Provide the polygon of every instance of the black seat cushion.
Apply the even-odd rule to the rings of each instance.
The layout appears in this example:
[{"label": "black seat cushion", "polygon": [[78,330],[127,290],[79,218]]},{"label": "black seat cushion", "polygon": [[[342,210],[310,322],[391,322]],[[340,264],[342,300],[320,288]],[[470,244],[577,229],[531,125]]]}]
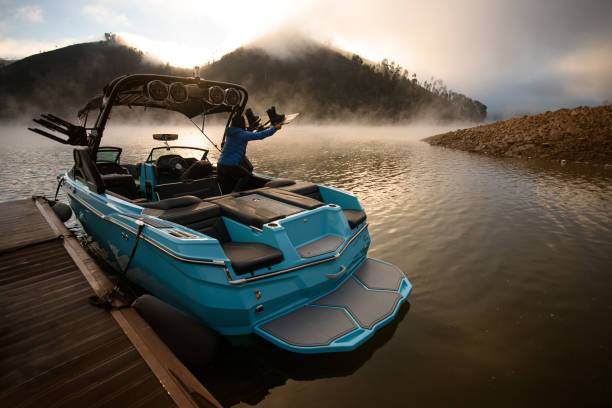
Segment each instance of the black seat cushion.
[{"label": "black seat cushion", "polygon": [[290,186],[295,184],[295,181],[288,179],[274,179],[265,183],[265,187],[277,188],[280,187],[286,186]]},{"label": "black seat cushion", "polygon": [[206,235],[213,238],[217,239],[221,244],[227,242],[231,241],[229,234],[221,217],[217,215],[217,217],[208,218],[197,221],[184,225],[190,228]]},{"label": "black seat cushion", "polygon": [[351,229],[353,229],[359,225],[364,221],[366,220],[366,216],[365,212],[358,210],[343,210],[343,212],[348,222]]},{"label": "black seat cushion", "polygon": [[321,201],[323,201],[319,190],[318,185],[306,182],[299,181],[292,185],[280,187],[282,189],[288,191],[305,196]]},{"label": "black seat cushion", "polygon": [[281,189],[273,188],[264,188],[257,190],[257,193],[270,198],[305,209],[311,210],[319,207],[325,205],[324,203],[318,200],[305,196],[289,191]]},{"label": "black seat cushion", "polygon": [[154,209],[161,209],[165,210],[173,208],[184,207],[200,203],[202,200],[194,196],[187,195],[185,196],[165,199],[154,202],[145,203],[141,204],[142,207]]},{"label": "black seat cushion", "polygon": [[104,175],[117,174],[127,174],[128,172],[125,168],[120,165],[116,163],[108,162],[110,163],[102,162],[100,163],[96,163],[96,165],[100,173],[100,174]]},{"label": "black seat cushion", "polygon": [[130,174],[136,179],[140,177],[140,171],[141,165],[139,164],[123,164],[122,167]]},{"label": "black seat cushion", "polygon": [[135,199],[139,197],[138,189],[136,185],[133,177],[129,174],[112,174],[108,175],[102,175],[101,178],[103,182],[106,189],[129,199]]},{"label": "black seat cushion", "polygon": [[194,180],[209,177],[214,174],[214,170],[212,164],[207,160],[200,160],[194,162],[191,166],[187,168],[180,178],[184,181],[187,180]]},{"label": "black seat cushion", "polygon": [[264,224],[286,217],[286,214],[278,212],[270,208],[266,208],[265,206],[255,206],[247,200],[242,200],[238,197],[227,195],[217,199],[210,200],[221,207],[222,215],[246,225],[254,226],[261,229]]},{"label": "black seat cushion", "polygon": [[144,207],[143,214],[170,221],[187,227],[216,239],[221,243],[230,241],[229,235],[221,216],[221,209],[216,205],[209,202],[205,202],[194,196],[186,196],[162,200],[154,203],[146,203],[140,204]]},{"label": "black seat cushion", "polygon": [[281,251],[265,244],[244,242],[229,242],[221,244],[226,255],[230,260],[233,268],[236,274],[244,274],[260,268],[277,264],[283,260],[283,255]]},{"label": "black seat cushion", "polygon": [[212,177],[213,178],[208,178],[196,180],[162,184],[155,186],[155,192],[160,199],[163,199],[183,196],[188,195],[196,196],[200,198],[206,198],[218,196],[221,194],[216,178]]},{"label": "black seat cushion", "polygon": [[215,204],[198,200],[198,202],[186,205],[187,206],[179,206],[166,209],[160,208],[145,208],[142,213],[143,214],[174,222],[174,223],[187,226],[196,222],[215,217],[219,217],[221,213],[220,208]]}]

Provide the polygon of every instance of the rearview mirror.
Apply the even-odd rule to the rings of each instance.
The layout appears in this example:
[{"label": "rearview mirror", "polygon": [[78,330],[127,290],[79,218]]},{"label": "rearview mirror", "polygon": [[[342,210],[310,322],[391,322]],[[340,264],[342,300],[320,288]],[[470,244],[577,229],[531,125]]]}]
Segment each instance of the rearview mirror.
[{"label": "rearview mirror", "polygon": [[178,139],[178,134],[153,134],[153,138],[156,140],[167,141],[173,141]]}]

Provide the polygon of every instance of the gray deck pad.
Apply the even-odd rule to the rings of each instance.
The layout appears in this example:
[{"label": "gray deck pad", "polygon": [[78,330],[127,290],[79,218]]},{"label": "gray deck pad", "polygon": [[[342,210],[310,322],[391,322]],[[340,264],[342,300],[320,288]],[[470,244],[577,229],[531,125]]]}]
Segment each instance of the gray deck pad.
[{"label": "gray deck pad", "polygon": [[355,273],[354,275],[366,286],[371,289],[390,290],[399,290],[400,285],[404,276],[402,272],[397,268],[391,265],[372,259],[368,258]]},{"label": "gray deck pad", "polygon": [[395,292],[377,291],[367,289],[352,277],[351,277],[333,292],[312,303],[316,305],[338,307],[346,308],[355,319],[361,327],[371,330],[376,323],[391,315],[401,298],[400,294]]},{"label": "gray deck pad", "polygon": [[[312,347],[329,345],[341,337],[360,328],[368,330],[372,330],[376,324],[384,320],[393,314],[403,296],[399,292],[404,275],[398,268],[374,259],[368,258],[351,276],[332,292],[294,311],[266,323],[257,328],[290,345],[301,347]],[[319,241],[298,248],[298,252],[311,245]],[[317,248],[313,245],[313,251]]]},{"label": "gray deck pad", "polygon": [[326,307],[309,306],[305,306],[301,308],[275,319],[260,326],[261,329],[273,336],[287,343],[295,346],[308,347],[323,346],[328,345],[338,338],[358,328],[344,310]]},{"label": "gray deck pad", "polygon": [[298,254],[303,258],[308,258],[317,256],[335,251],[344,241],[344,239],[338,236],[334,235],[327,235],[315,241],[297,248]]}]

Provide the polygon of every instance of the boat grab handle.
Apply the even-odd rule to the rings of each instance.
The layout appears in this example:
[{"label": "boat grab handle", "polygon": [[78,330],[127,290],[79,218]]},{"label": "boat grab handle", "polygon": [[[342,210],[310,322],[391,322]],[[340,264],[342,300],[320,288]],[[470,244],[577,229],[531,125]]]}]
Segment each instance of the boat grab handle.
[{"label": "boat grab handle", "polygon": [[338,278],[339,277],[345,273],[347,269],[346,268],[345,266],[341,266],[341,267],[340,271],[334,274],[326,274],[327,278],[332,279]]}]

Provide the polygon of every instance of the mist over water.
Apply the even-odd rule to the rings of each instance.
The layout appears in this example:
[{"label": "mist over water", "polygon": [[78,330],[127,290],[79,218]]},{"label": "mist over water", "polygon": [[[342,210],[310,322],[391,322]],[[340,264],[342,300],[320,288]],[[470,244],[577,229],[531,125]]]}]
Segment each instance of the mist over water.
[{"label": "mist over water", "polygon": [[[266,140],[249,143],[248,153],[257,171],[279,177],[305,180],[353,191],[366,209],[372,241],[369,255],[399,265],[415,287],[397,319],[355,352],[334,355],[304,356],[288,353],[260,341],[249,348],[235,348],[213,368],[197,372],[203,383],[224,405],[245,405],[309,407],[395,406],[594,406],[610,400],[609,379],[612,374],[612,308],[609,299],[612,277],[612,170],[534,161],[503,160],[430,146],[419,139],[459,127],[402,127],[288,126]],[[71,148],[50,141],[21,129],[2,129],[0,157],[0,201],[40,194],[53,196],[58,172],[71,167]],[[109,128],[103,144],[124,147],[123,163],[143,161],[152,147],[160,145],[150,137],[153,132],[173,132],[171,128],[153,125]],[[194,127],[179,128],[179,139],[174,145],[210,146]],[[207,134],[218,144],[223,127],[212,127]],[[219,154],[211,147],[210,156],[214,163]]]}]

